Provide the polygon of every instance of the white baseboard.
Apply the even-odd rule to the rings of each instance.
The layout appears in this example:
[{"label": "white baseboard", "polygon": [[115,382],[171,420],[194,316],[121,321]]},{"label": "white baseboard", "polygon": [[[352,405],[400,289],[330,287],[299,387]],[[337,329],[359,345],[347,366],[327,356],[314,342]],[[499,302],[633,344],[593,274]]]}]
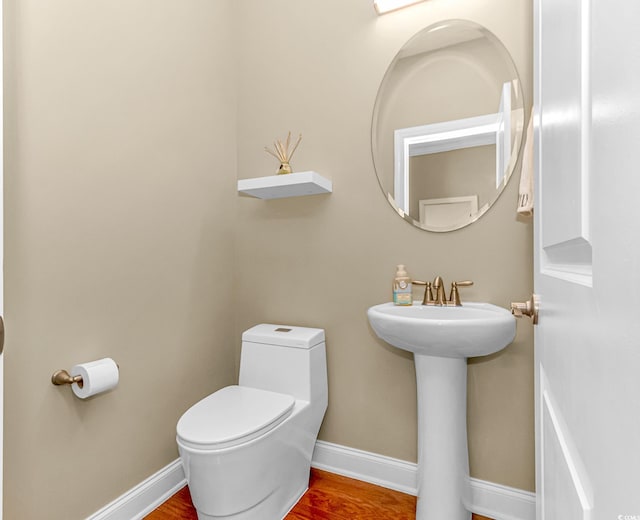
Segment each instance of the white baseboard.
[{"label": "white baseboard", "polygon": [[[417,495],[417,464],[322,441],[317,441],[312,462],[313,467],[360,480],[413,495]],[[496,520],[535,520],[535,494],[501,485],[476,479],[469,478],[469,502],[464,505],[472,512],[490,517]]]},{"label": "white baseboard", "polygon": [[[416,495],[416,481],[417,469],[416,464],[364,451],[321,441],[317,441],[312,460],[313,467],[409,494]],[[87,520],[141,520],[185,485],[187,481],[179,458],[164,468],[86,519]],[[469,478],[469,503],[464,504],[470,511],[499,520],[535,520],[535,494],[476,479]]]},{"label": "white baseboard", "polygon": [[317,440],[312,459],[312,467],[367,482],[416,496],[416,464],[356,449]]},{"label": "white baseboard", "polygon": [[470,503],[464,505],[472,512],[498,520],[536,520],[536,495],[533,493],[477,479],[470,478]]},{"label": "white baseboard", "polygon": [[109,504],[86,519],[87,520],[140,520],[156,508],[179,490],[187,484],[180,459],[177,459]]}]

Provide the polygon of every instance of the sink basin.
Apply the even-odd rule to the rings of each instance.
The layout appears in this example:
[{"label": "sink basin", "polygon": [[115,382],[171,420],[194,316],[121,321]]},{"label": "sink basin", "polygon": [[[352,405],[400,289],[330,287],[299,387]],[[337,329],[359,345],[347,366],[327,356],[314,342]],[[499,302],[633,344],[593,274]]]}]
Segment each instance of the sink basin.
[{"label": "sink basin", "polygon": [[377,336],[395,347],[419,354],[442,357],[463,358],[489,355],[502,349],[513,341],[516,328],[515,319],[510,312],[503,308],[487,303],[464,303],[461,307],[425,306],[416,301],[413,306],[397,306],[390,302],[368,308],[368,317],[371,325]]}]

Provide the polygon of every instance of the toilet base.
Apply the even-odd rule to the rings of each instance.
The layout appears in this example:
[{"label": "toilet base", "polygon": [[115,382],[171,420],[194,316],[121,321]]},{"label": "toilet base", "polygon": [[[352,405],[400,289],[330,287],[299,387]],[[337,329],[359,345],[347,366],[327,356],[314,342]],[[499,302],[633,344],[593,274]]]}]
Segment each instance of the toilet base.
[{"label": "toilet base", "polygon": [[198,520],[283,520],[294,507],[307,490],[309,488],[305,486],[294,495],[295,498],[287,505],[284,514],[279,506],[280,500],[271,500],[272,494],[262,502],[247,510],[239,513],[228,516],[213,516],[202,513],[196,509]]},{"label": "toilet base", "polygon": [[311,460],[316,436],[309,433],[319,429],[319,422],[308,402],[297,402],[292,415],[277,427],[261,437],[234,448],[208,452],[193,449],[178,443],[182,461],[193,502],[199,520],[280,520],[286,515],[308,488],[309,484]]}]

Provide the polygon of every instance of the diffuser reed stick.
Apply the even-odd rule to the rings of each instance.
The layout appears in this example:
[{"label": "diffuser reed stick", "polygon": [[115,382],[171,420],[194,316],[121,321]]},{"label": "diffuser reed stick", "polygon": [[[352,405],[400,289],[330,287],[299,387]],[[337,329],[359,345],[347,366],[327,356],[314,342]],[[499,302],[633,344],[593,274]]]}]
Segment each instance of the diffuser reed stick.
[{"label": "diffuser reed stick", "polygon": [[274,141],[273,150],[265,146],[265,151],[277,159],[281,163],[276,174],[287,174],[292,172],[290,161],[302,139],[302,134],[300,134],[294,146],[289,150],[291,143],[291,133],[289,131],[285,142],[278,140]]}]

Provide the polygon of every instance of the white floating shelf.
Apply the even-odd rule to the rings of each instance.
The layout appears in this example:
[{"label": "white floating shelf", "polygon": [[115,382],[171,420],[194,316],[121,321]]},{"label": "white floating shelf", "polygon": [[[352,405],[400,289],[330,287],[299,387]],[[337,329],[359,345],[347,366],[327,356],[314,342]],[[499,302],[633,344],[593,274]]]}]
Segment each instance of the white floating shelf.
[{"label": "white floating shelf", "polygon": [[238,191],[260,199],[272,199],[331,193],[332,191],[332,182],[314,171],[307,171],[294,173],[238,180]]}]

